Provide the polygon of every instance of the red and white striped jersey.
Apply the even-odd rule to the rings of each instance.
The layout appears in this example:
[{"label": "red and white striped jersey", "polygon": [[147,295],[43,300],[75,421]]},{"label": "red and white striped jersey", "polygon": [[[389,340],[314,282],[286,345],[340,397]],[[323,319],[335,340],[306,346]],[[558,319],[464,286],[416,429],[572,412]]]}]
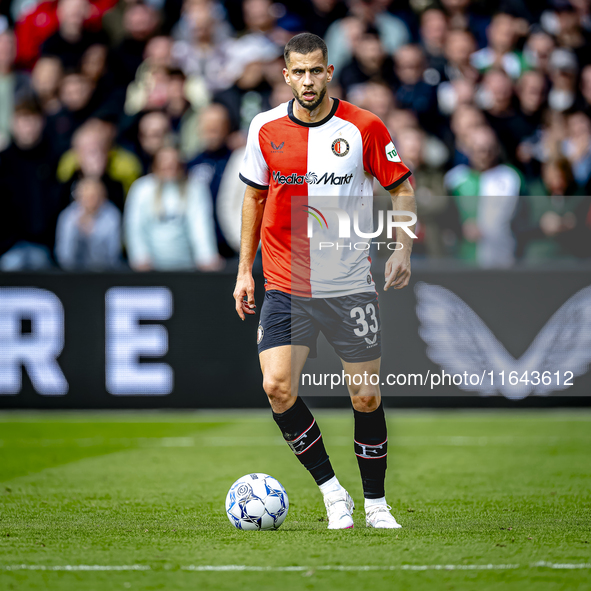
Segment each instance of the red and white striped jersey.
[{"label": "red and white striped jersey", "polygon": [[[411,175],[409,169],[402,163],[384,123],[375,115],[344,101],[334,99],[331,111],[323,121],[308,123],[298,120],[293,113],[293,100],[256,116],[251,123],[240,177],[245,183],[262,190],[268,189],[261,229],[262,255],[266,289],[273,289],[306,297],[332,297],[376,290],[370,271],[371,262],[368,251],[354,234],[354,218],[358,215],[358,229],[365,233],[373,232],[373,177],[388,190],[392,190]],[[350,238],[340,235],[339,210],[347,213],[350,222]],[[313,215],[313,236],[309,237],[308,218]]]}]

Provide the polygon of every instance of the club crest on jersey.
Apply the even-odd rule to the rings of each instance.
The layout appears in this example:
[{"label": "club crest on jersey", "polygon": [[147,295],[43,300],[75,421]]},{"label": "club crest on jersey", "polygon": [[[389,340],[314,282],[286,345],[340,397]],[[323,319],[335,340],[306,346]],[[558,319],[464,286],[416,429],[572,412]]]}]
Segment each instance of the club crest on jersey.
[{"label": "club crest on jersey", "polygon": [[264,336],[264,329],[261,324],[258,325],[257,334],[257,344],[260,344]]},{"label": "club crest on jersey", "polygon": [[386,145],[385,149],[386,155],[388,160],[392,162],[401,162],[401,160],[395,147],[392,141],[390,143]]},{"label": "club crest on jersey", "polygon": [[337,138],[339,139],[334,140],[331,147],[333,154],[339,157],[344,157],[349,153],[350,147],[348,141],[342,138]]}]

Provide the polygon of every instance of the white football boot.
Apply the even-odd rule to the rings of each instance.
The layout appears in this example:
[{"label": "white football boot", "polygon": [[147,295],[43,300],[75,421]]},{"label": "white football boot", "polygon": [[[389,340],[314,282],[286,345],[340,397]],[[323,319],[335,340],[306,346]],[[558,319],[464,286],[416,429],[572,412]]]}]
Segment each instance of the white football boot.
[{"label": "white football boot", "polygon": [[366,509],[366,523],[367,527],[381,529],[396,529],[402,527],[390,513],[391,507],[385,504],[383,505],[375,505]]},{"label": "white football boot", "polygon": [[342,487],[338,490],[324,495],[324,502],[326,507],[328,519],[328,529],[346,529],[353,528],[354,524],[353,519],[351,515],[354,509],[354,502],[346,490]]}]

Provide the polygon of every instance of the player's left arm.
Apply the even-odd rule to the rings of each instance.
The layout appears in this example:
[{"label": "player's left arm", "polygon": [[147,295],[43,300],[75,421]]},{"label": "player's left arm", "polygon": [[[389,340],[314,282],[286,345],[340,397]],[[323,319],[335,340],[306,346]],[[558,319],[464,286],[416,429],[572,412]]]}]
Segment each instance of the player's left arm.
[{"label": "player's left arm", "polygon": [[[413,243],[413,238],[400,227],[396,227],[396,241],[402,244],[402,248],[393,252],[386,263],[385,270],[385,282],[384,291],[386,291],[391,287],[395,289],[401,289],[407,286],[409,282],[411,274],[411,264],[410,259]],[[416,203],[413,189],[408,179],[406,179],[400,185],[389,191],[391,196],[393,211],[406,211],[413,212],[416,216]],[[408,222],[408,216],[394,216],[394,220],[402,222]],[[407,226],[414,234],[415,225]]]},{"label": "player's left arm", "polygon": [[[363,132],[363,158],[365,171],[371,175],[391,194],[393,211],[409,211],[416,214],[416,206],[413,189],[408,179],[411,175],[411,171],[402,161],[397,151],[387,127],[377,116],[365,112],[361,117]],[[412,246],[412,238],[403,230],[411,230],[410,225],[403,228],[397,227],[396,241],[402,244],[402,248],[391,255],[386,264],[385,271],[385,292],[391,287],[400,289],[408,285],[410,277],[410,257]],[[409,222],[408,216],[395,216],[395,222]]]}]

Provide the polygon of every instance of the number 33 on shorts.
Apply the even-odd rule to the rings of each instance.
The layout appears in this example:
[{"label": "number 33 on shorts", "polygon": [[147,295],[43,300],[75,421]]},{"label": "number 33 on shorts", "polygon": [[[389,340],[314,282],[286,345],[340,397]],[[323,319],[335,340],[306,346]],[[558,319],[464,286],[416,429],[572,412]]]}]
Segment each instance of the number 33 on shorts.
[{"label": "number 33 on shorts", "polygon": [[357,337],[364,337],[365,342],[369,345],[372,346],[377,344],[377,334],[379,330],[379,319],[376,311],[376,307],[374,303],[369,303],[364,306],[356,306],[350,310],[350,316],[356,323],[355,328],[352,330]]}]

